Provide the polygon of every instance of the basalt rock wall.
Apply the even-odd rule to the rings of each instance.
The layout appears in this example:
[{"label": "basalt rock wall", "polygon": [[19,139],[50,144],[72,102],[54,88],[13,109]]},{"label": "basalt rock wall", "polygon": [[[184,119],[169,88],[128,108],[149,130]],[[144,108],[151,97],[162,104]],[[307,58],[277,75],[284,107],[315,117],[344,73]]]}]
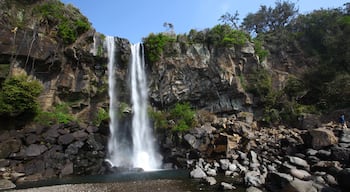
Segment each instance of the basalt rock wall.
[{"label": "basalt rock wall", "polygon": [[166,50],[164,55],[171,51],[170,56],[163,56],[159,61],[149,65],[149,79],[150,87],[149,92],[151,100],[156,106],[168,106],[178,102],[189,102],[198,109],[204,109],[216,113],[231,113],[235,111],[245,111],[250,110],[252,100],[243,88],[243,79],[244,73],[249,73],[252,69],[258,67],[258,60],[255,54],[253,45],[249,43],[242,47],[222,48],[211,48],[203,44],[195,44],[183,45],[179,43],[173,43],[171,50]]}]

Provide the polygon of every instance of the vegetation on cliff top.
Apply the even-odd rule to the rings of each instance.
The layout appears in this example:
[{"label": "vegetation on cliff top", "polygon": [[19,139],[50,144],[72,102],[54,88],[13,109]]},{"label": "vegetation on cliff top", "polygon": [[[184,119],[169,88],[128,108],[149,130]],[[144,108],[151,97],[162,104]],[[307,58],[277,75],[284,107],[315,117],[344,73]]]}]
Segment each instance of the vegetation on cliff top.
[{"label": "vegetation on cliff top", "polygon": [[172,48],[174,42],[178,42],[187,44],[196,43],[200,43],[205,44],[209,46],[220,47],[226,47],[241,46],[245,44],[250,38],[248,34],[241,30],[233,29],[230,25],[226,24],[218,24],[212,28],[201,31],[191,30],[188,35],[176,35],[172,33],[160,33],[156,34],[152,33],[148,36],[143,39],[146,51],[146,56],[151,63],[158,61],[162,55],[169,56],[173,55]]},{"label": "vegetation on cliff top", "polygon": [[[241,25],[238,24],[238,13],[233,14],[227,13],[219,19],[223,24],[216,25],[212,28],[199,31],[193,29],[187,34],[175,36],[172,24],[172,33],[165,32],[158,35],[159,37],[170,36],[179,43],[201,43],[211,47],[222,47],[239,46],[250,40],[255,44],[255,51],[261,61],[266,58],[271,60],[270,54],[276,55],[286,51],[300,56],[298,65],[305,63],[307,70],[291,73],[285,87],[281,89],[273,88],[272,75],[267,69],[258,69],[251,74],[245,74],[248,91],[258,98],[258,108],[262,108],[264,113],[263,120],[269,123],[283,123],[295,124],[299,116],[305,113],[321,113],[343,108],[350,106],[350,61],[350,39],[348,35],[350,31],[350,4],[345,4],[343,8],[317,10],[307,14],[299,14],[295,4],[288,1],[276,1],[275,6],[271,7],[262,5],[257,12],[248,14],[242,21]],[[161,55],[165,57],[170,56],[165,50],[170,49],[174,41],[169,42],[163,41],[149,41],[156,36],[152,34],[144,39],[145,47],[150,49],[154,48],[152,54],[157,56],[156,60],[152,55],[148,56],[151,63],[157,60]],[[290,66],[295,69],[299,66]]]},{"label": "vegetation on cliff top", "polygon": [[5,0],[0,3],[0,7],[2,16],[1,23],[14,31],[19,30],[27,30],[27,28],[34,29],[35,32],[43,32],[47,35],[57,39],[67,45],[73,43],[82,34],[90,29],[91,25],[86,17],[81,14],[79,10],[70,4],[65,5],[58,0],[44,0],[46,1],[38,0],[29,1],[9,0]]},{"label": "vegetation on cliff top", "polygon": [[70,4],[66,5],[57,0],[49,0],[51,1],[46,1],[42,4],[38,5],[34,10],[35,14],[45,20],[52,27],[57,25],[58,35],[62,39],[65,44],[69,44],[74,43],[78,36],[82,34],[91,28],[91,26],[87,18],[81,14],[79,10]]}]

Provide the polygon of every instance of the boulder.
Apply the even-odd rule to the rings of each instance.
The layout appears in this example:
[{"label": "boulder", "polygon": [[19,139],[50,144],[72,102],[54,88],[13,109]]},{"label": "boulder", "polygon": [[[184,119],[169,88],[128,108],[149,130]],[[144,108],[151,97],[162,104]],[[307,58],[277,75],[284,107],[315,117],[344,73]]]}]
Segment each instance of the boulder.
[{"label": "boulder", "polygon": [[288,184],[281,190],[284,192],[318,192],[318,190],[313,186],[313,182],[311,181],[304,181],[297,179],[295,179]]},{"label": "boulder", "polygon": [[288,174],[277,172],[270,172],[272,173],[268,173],[266,181],[266,187],[269,191],[274,192],[281,192],[292,180],[293,182],[293,177]]},{"label": "boulder", "polygon": [[193,178],[198,179],[207,177],[206,173],[199,167],[197,165],[196,168],[190,172],[190,176]]},{"label": "boulder", "polygon": [[25,143],[28,145],[36,143],[39,139],[38,135],[34,134],[30,133],[32,134],[28,134],[28,135],[25,139]]},{"label": "boulder", "polygon": [[307,161],[298,157],[292,156],[288,156],[287,159],[290,163],[296,166],[298,166],[308,170],[310,167],[310,166],[307,162]]},{"label": "boulder", "polygon": [[209,185],[215,185],[217,182],[215,178],[213,177],[206,177],[205,179]]},{"label": "boulder", "polygon": [[350,148],[345,148],[341,147],[335,146],[331,148],[331,158],[334,160],[343,162],[348,163],[350,160]]},{"label": "boulder", "polygon": [[344,169],[337,174],[336,178],[339,185],[339,186],[343,192],[348,191],[350,191],[350,168],[346,168]]},{"label": "boulder", "polygon": [[221,182],[221,184],[220,184],[224,191],[225,190],[233,190],[237,188],[231,184],[225,182]]},{"label": "boulder", "polygon": [[32,144],[25,150],[25,155],[29,157],[33,157],[41,155],[43,153],[49,149],[44,145]]},{"label": "boulder", "polygon": [[0,143],[0,159],[4,159],[8,157],[11,153],[15,153],[19,151],[21,146],[21,141],[16,139],[10,139],[8,140],[3,141],[5,142]]},{"label": "boulder", "polygon": [[73,167],[73,163],[69,162],[67,163],[66,163],[61,171],[61,175],[60,173],[61,176],[65,176],[73,174],[74,170]]},{"label": "boulder", "polygon": [[0,191],[12,189],[16,187],[16,185],[9,180],[4,179],[0,179]]},{"label": "boulder", "polygon": [[338,143],[338,139],[331,130],[329,130],[325,128],[319,128],[308,131],[303,137],[304,143],[308,145],[314,149],[320,149],[324,147],[330,146]]},{"label": "boulder", "polygon": [[311,179],[311,174],[308,172],[304,170],[296,169],[291,169],[290,172],[291,175],[299,179],[303,180],[307,180]]},{"label": "boulder", "polygon": [[253,186],[249,187],[246,189],[246,192],[264,192],[258,188],[257,188]]},{"label": "boulder", "polygon": [[58,139],[58,143],[64,145],[70,144],[74,139],[74,136],[73,135],[68,133],[69,134],[61,135]]}]

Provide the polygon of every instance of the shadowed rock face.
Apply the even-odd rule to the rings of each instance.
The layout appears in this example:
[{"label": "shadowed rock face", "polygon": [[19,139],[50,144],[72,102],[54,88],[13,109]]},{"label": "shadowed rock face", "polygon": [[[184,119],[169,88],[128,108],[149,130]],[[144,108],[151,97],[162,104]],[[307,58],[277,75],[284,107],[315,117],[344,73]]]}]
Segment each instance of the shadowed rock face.
[{"label": "shadowed rock face", "polygon": [[[171,56],[162,57],[161,59],[150,67],[150,94],[152,101],[159,106],[166,106],[177,102],[186,101],[190,102],[199,108],[203,108],[216,113],[223,113],[241,110],[247,110],[252,101],[244,90],[240,77],[244,73],[249,72],[252,67],[257,67],[258,62],[254,54],[248,54],[233,48],[209,48],[203,44],[195,44],[182,46],[178,43],[174,43]],[[253,46],[248,44],[247,47]]]}]

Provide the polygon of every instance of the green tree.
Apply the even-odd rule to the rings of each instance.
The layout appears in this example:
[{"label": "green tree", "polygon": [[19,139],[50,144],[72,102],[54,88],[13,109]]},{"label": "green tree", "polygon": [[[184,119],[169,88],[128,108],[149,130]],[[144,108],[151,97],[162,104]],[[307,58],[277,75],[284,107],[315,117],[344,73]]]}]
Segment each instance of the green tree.
[{"label": "green tree", "polygon": [[42,90],[42,86],[40,82],[36,80],[31,79],[25,75],[20,75],[18,76],[13,76],[6,79],[3,84],[1,89],[0,96],[0,114],[8,116],[16,116],[20,115],[24,113],[34,114],[38,111],[39,105],[37,99]]},{"label": "green tree", "polygon": [[316,105],[321,110],[330,110],[345,107],[348,102],[345,97],[347,97],[347,89],[349,89],[347,77],[350,71],[350,40],[347,35],[350,34],[350,17],[347,13],[347,9],[337,8],[335,9],[323,9],[315,11],[305,15],[300,15],[295,21],[291,27],[293,32],[296,34],[296,39],[307,55],[315,61],[313,68],[305,73],[302,79],[308,91],[301,101],[310,105]]},{"label": "green tree", "polygon": [[240,30],[236,30],[231,28],[229,25],[225,24],[226,25],[217,25],[212,28],[208,33],[207,40],[208,43],[213,45],[215,46],[219,46],[230,47],[236,45],[243,45],[247,42],[249,38],[247,34]]},{"label": "green tree", "polygon": [[243,20],[242,24],[242,28],[251,33],[256,33],[256,34],[268,32],[273,31],[277,31],[283,28],[292,21],[293,18],[297,15],[298,11],[296,8],[294,3],[286,1],[280,2],[282,1],[277,1],[274,8],[265,6],[266,5],[261,5],[260,9],[255,13],[249,13]]}]

